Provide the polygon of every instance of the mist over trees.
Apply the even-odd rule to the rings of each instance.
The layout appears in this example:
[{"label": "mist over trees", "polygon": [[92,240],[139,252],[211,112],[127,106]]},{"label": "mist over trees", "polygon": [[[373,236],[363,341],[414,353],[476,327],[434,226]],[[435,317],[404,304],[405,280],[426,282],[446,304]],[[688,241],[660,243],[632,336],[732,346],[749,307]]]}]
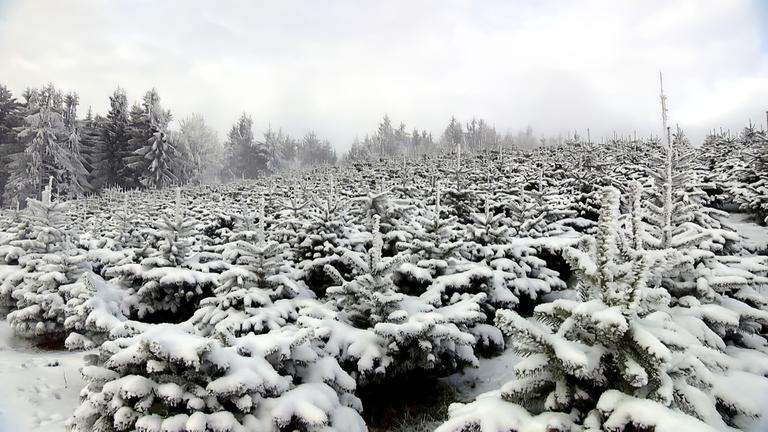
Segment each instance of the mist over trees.
[{"label": "mist over trees", "polygon": [[437,133],[394,122],[385,114],[376,130],[353,142],[348,151],[340,157],[330,142],[312,130],[296,138],[271,125],[263,133],[255,130],[253,118],[245,112],[237,118],[222,139],[200,113],[175,118],[156,89],[149,89],[139,101],[130,102],[123,88],[117,87],[109,97],[107,113],[95,113],[89,107],[82,116],[78,93],[66,93],[52,84],[38,88],[27,88],[18,98],[6,87],[0,84],[0,207],[24,206],[27,198],[39,196],[41,190],[50,182],[55,193],[62,198],[72,198],[98,192],[106,188],[153,189],[186,184],[207,184],[254,178],[284,171],[300,170],[322,165],[453,151],[459,147],[468,151],[500,150],[506,148],[529,148],[544,144],[562,144],[563,137],[548,138],[535,136],[531,128],[521,132],[500,134],[493,125],[483,119],[473,118],[465,122],[451,116],[443,130]]},{"label": "mist over trees", "polygon": [[362,139],[356,138],[348,152],[344,155],[345,160],[356,161],[399,156],[408,156],[455,151],[459,146],[467,151],[496,151],[507,148],[527,149],[543,145],[561,145],[565,139],[561,136],[553,137],[535,136],[533,130],[529,125],[525,131],[511,132],[500,134],[494,125],[489,124],[486,120],[473,117],[470,121],[463,123],[454,116],[450,118],[444,130],[437,136],[427,130],[415,128],[409,129],[404,122],[395,127],[388,115],[385,114],[376,131],[367,135]]},{"label": "mist over trees", "polygon": [[157,89],[148,90],[140,100],[131,104],[124,89],[118,87],[109,97],[109,108],[105,114],[94,113],[90,108],[81,116],[79,98],[76,92],[65,93],[52,83],[40,88],[28,88],[17,98],[4,84],[0,86],[0,207],[24,206],[27,198],[40,196],[41,190],[50,183],[54,192],[61,198],[74,198],[114,187],[128,189],[151,189],[188,184],[216,183],[240,179],[248,179],[283,171],[336,163],[337,156],[329,141],[311,131],[301,138],[295,138],[271,127],[261,134],[255,132],[253,119],[245,113],[236,120],[223,141],[201,114],[193,113],[179,119],[176,127],[172,127],[173,113],[164,107]]}]

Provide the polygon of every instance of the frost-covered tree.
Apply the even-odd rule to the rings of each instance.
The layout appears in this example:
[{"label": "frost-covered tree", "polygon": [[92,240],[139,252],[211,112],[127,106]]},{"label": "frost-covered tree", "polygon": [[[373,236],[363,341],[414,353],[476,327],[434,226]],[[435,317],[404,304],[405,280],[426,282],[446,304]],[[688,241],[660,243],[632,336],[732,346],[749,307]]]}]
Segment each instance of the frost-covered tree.
[{"label": "frost-covered tree", "polygon": [[262,210],[259,216],[259,224],[253,236],[241,232],[230,242],[223,245],[220,254],[229,267],[221,274],[217,285],[213,291],[214,296],[201,301],[200,307],[189,322],[194,325],[197,332],[202,335],[215,337],[230,345],[234,339],[249,333],[260,334],[279,328],[296,319],[297,307],[290,299],[314,297],[301,282],[297,282],[296,272],[287,259],[290,254],[285,244],[266,240],[264,234],[264,215]]},{"label": "frost-covered tree", "polygon": [[307,218],[304,228],[306,232],[300,242],[293,248],[299,261],[298,268],[302,270],[304,280],[316,291],[322,293],[331,282],[326,276],[324,267],[330,265],[343,272],[347,272],[347,267],[340,258],[350,246],[349,238],[355,230],[349,228],[349,201],[337,195],[332,185],[325,198],[313,198],[306,212]]},{"label": "frost-covered tree", "polygon": [[406,225],[416,211],[416,207],[407,199],[400,199],[393,196],[394,194],[392,190],[385,190],[383,191],[368,191],[365,196],[357,198],[353,201],[359,206],[359,217],[357,222],[362,223],[364,219],[368,219],[375,216],[379,217],[380,223],[380,230],[385,239],[385,253],[392,256],[398,252],[398,242],[405,240]]},{"label": "frost-covered tree", "polygon": [[159,239],[156,250],[152,251],[138,263],[127,263],[109,268],[106,272],[107,277],[117,277],[133,290],[131,310],[140,319],[164,322],[180,321],[191,316],[202,298],[208,297],[218,275],[192,268],[196,263],[192,256],[192,238],[196,231],[194,220],[185,216],[181,206],[181,192],[178,188],[177,193],[175,215],[163,215],[161,220],[157,222],[157,232]]},{"label": "frost-covered tree", "polygon": [[153,134],[146,146],[136,151],[136,155],[141,157],[144,160],[136,163],[145,165],[145,171],[142,173],[140,182],[144,187],[161,188],[166,187],[178,183],[178,176],[173,172],[174,164],[174,159],[179,157],[177,150],[169,140],[169,134],[162,130],[157,129]]},{"label": "frost-covered tree", "polygon": [[727,154],[731,157],[727,160],[736,159],[733,170],[727,171],[727,167],[721,168],[727,178],[733,181],[729,184],[730,194],[742,210],[746,210],[753,214],[755,219],[764,225],[768,223],[768,182],[766,178],[768,171],[768,130],[759,130],[750,124],[741,134],[738,140],[739,145],[738,158],[735,157],[733,150]]},{"label": "frost-covered tree", "polygon": [[[171,112],[161,107],[159,94],[154,88],[145,93],[140,104],[134,104],[130,110],[128,129],[129,137],[127,145],[120,156],[122,160],[123,169],[120,175],[123,179],[123,186],[130,187],[137,187],[158,184],[157,173],[162,173],[160,177],[165,179],[165,175],[170,169],[170,161],[166,156],[174,151],[168,145],[166,134],[168,125],[171,119]],[[146,156],[151,152],[151,157]],[[159,160],[163,162],[156,164]]]},{"label": "frost-covered tree", "polygon": [[328,289],[326,295],[335,299],[342,311],[343,318],[357,327],[367,328],[386,320],[396,309],[403,298],[402,294],[398,293],[391,276],[398,265],[402,264],[406,260],[406,256],[399,256],[388,258],[382,257],[383,240],[379,230],[379,218],[374,216],[374,226],[372,232],[374,237],[372,246],[367,254],[357,253],[348,250],[341,259],[353,267],[358,276],[351,281],[347,282],[334,266],[326,265],[325,269],[339,285]]},{"label": "frost-covered tree", "polygon": [[182,327],[165,324],[150,327],[137,335],[103,343],[100,353],[104,366],[86,366],[82,372],[88,383],[81,393],[82,402],[68,423],[71,431],[162,431],[243,431],[247,430],[320,432],[324,431],[361,432],[367,430],[358,412],[361,408],[359,400],[353,395],[355,383],[334,360],[320,353],[313,347],[311,331],[288,327],[263,335],[250,335],[238,340],[237,346],[225,347],[215,340],[191,334]]},{"label": "frost-covered tree", "polygon": [[[526,358],[514,366],[516,378],[503,386],[499,392],[490,393],[467,405],[452,408],[452,417],[439,431],[468,431],[481,426],[487,431],[522,429],[534,424],[561,430],[658,430],[676,425],[694,430],[705,430],[709,425],[719,431],[739,424],[757,413],[746,397],[725,391],[727,377],[741,372],[730,372],[728,359],[707,334],[700,331],[705,325],[700,318],[689,316],[687,320],[678,320],[666,305],[670,298],[664,289],[648,286],[649,268],[666,257],[631,248],[620,251],[621,237],[627,237],[619,225],[619,197],[617,189],[604,190],[596,236],[583,239],[580,249],[569,250],[568,256],[578,276],[578,290],[584,301],[560,299],[536,307],[533,320],[527,320],[510,311],[498,311],[495,322],[511,339],[511,347]],[[491,409],[502,410],[506,404],[505,413],[492,419],[482,417]],[[757,388],[768,384],[766,379]]]},{"label": "frost-covered tree", "polygon": [[30,199],[28,203],[32,235],[18,244],[33,246],[40,252],[27,254],[20,258],[19,263],[24,269],[23,280],[13,289],[12,296],[16,301],[15,310],[8,315],[8,321],[15,334],[27,338],[35,338],[40,340],[63,341],[66,336],[65,321],[65,305],[68,298],[61,286],[75,282],[88,267],[83,255],[72,249],[68,234],[63,228],[63,212],[62,203],[51,200],[50,185],[44,192],[42,201]]},{"label": "frost-covered tree", "polygon": [[455,150],[459,146],[463,143],[464,139],[464,133],[462,124],[453,116],[452,116],[447,126],[443,133],[441,140],[443,145],[451,151]]},{"label": "frost-covered tree", "polygon": [[348,281],[332,266],[325,268],[339,284],[329,288],[327,294],[335,300],[338,310],[334,311],[323,308],[306,306],[301,311],[300,324],[314,329],[325,338],[324,350],[332,355],[362,383],[386,377],[418,372],[436,375],[446,374],[477,362],[473,349],[476,339],[466,329],[486,318],[479,309],[484,295],[469,296],[448,307],[435,307],[417,297],[399,293],[392,280],[393,271],[401,261],[402,257],[382,257],[383,240],[378,230],[378,219],[374,218],[372,246],[364,253],[346,252],[343,258],[355,271],[355,276]]},{"label": "frost-covered tree", "polygon": [[145,94],[141,112],[132,113],[131,126],[132,130],[130,144],[132,154],[124,158],[128,168],[138,176],[139,183],[145,187],[162,188],[178,182],[174,169],[176,159],[181,157],[170,140],[167,127],[172,115],[160,105],[160,98],[154,88]]},{"label": "frost-covered tree", "polygon": [[642,219],[648,222],[643,227],[645,244],[649,249],[671,248],[678,252],[676,260],[668,268],[657,269],[654,275],[670,293],[681,314],[696,314],[707,308],[723,308],[734,320],[725,319],[721,316],[706,316],[705,320],[711,329],[730,342],[752,346],[765,346],[765,340],[758,335],[767,318],[760,303],[754,301],[754,293],[762,290],[760,276],[746,270],[748,258],[728,257],[727,252],[738,250],[739,235],[720,222],[723,215],[704,206],[701,201],[702,192],[691,179],[690,161],[692,153],[683,136],[678,132],[662,153],[666,159],[662,169],[653,175],[656,182],[654,191],[655,195]]},{"label": "frost-covered tree", "polygon": [[540,171],[538,180],[534,182],[532,188],[518,188],[516,195],[504,201],[507,208],[508,216],[507,221],[515,237],[528,237],[535,238],[555,236],[570,230],[566,222],[573,221],[578,212],[569,208],[568,205],[556,191],[545,186]]},{"label": "frost-covered tree", "polygon": [[228,135],[227,141],[225,144],[225,163],[223,175],[230,179],[251,179],[267,172],[267,154],[262,144],[256,141],[253,132],[253,119],[244,113],[232,127]]},{"label": "frost-covered tree", "polygon": [[298,255],[298,245],[301,244],[306,235],[306,228],[309,217],[308,212],[311,200],[306,199],[303,195],[299,194],[295,188],[291,188],[290,190],[285,192],[283,197],[277,202],[277,210],[275,213],[275,225],[271,231],[271,238],[283,243],[289,244],[296,255]]},{"label": "frost-covered tree", "polygon": [[102,172],[105,166],[106,150],[106,143],[104,140],[103,134],[107,121],[103,116],[93,113],[92,109],[89,107],[85,118],[79,123],[80,145],[81,152],[83,159],[83,164],[87,172],[87,179],[93,191],[100,191],[105,185],[106,179],[103,177]]},{"label": "frost-covered tree", "polygon": [[[11,161],[10,156],[18,153],[24,150],[23,144],[17,140],[17,133],[16,129],[23,124],[23,106],[4,85],[0,84],[0,166],[4,167],[0,172],[0,192],[5,191],[6,183],[10,174],[8,169],[8,165]],[[0,195],[0,204],[3,207],[10,207],[12,203],[4,200],[1,192]]]},{"label": "frost-covered tree", "polygon": [[125,298],[126,291],[120,287],[107,282],[97,275],[91,272],[85,272],[78,280],[71,284],[59,286],[66,301],[64,308],[64,328],[69,333],[64,344],[69,349],[93,349],[107,339],[110,331],[126,320],[127,313]]},{"label": "frost-covered tree", "polygon": [[215,183],[219,177],[219,173],[223,162],[223,150],[216,133],[205,121],[202,115],[194,114],[185,118],[180,122],[179,145],[187,149],[190,159],[190,172],[188,176],[192,183]]},{"label": "frost-covered tree", "polygon": [[123,178],[125,167],[124,156],[128,153],[129,129],[129,110],[126,92],[118,87],[110,97],[110,107],[106,117],[102,131],[102,137],[104,144],[102,157],[94,165],[94,171],[93,175],[96,179],[95,183],[100,186],[121,185],[126,185]]},{"label": "frost-covered tree", "polygon": [[[62,198],[73,199],[83,195],[88,192],[92,191],[93,188],[88,179],[89,174],[85,164],[85,158],[82,152],[81,137],[81,131],[75,118],[65,122],[67,128],[65,133],[66,139],[64,146],[65,159],[65,164],[59,172],[57,183],[59,194]],[[69,108],[68,112],[70,116],[76,116],[74,108]]]},{"label": "frost-covered tree", "polygon": [[424,216],[415,216],[411,222],[411,226],[404,228],[409,231],[410,237],[407,241],[400,243],[399,247],[410,254],[418,267],[428,270],[433,276],[450,273],[450,267],[455,266],[460,260],[466,244],[461,239],[456,217],[450,216],[446,217],[442,215],[441,192],[439,184],[435,191],[435,203],[433,209]]},{"label": "frost-covered tree", "polygon": [[51,85],[39,91],[31,91],[24,123],[18,134],[18,140],[25,145],[24,152],[13,155],[10,167],[11,174],[4,191],[6,199],[21,203],[28,197],[36,197],[51,177],[57,178],[57,185],[64,190],[69,190],[76,195],[81,195],[87,187],[86,174],[79,151],[79,139],[77,134],[69,135],[64,119],[60,92]]},{"label": "frost-covered tree", "polygon": [[509,227],[505,224],[503,218],[505,214],[496,212],[489,196],[485,196],[483,208],[479,211],[470,214],[471,220],[471,224],[465,225],[466,237],[470,241],[466,255],[475,262],[490,257],[493,253],[489,246],[504,244],[511,240],[512,233]]}]

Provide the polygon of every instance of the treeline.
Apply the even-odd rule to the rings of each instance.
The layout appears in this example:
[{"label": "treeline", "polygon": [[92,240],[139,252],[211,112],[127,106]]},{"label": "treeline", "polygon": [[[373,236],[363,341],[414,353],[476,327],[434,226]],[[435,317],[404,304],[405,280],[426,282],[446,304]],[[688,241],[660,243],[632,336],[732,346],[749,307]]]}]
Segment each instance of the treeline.
[{"label": "treeline", "polygon": [[[24,206],[27,197],[38,197],[43,187],[51,180],[54,192],[66,199],[98,192],[106,188],[161,188],[174,185],[214,183],[253,178],[278,172],[336,163],[337,155],[330,142],[311,131],[299,139],[269,127],[260,137],[256,135],[252,118],[245,113],[234,123],[223,142],[200,114],[191,114],[170,127],[173,116],[163,105],[156,89],[148,90],[140,100],[130,104],[125,91],[118,87],[109,98],[109,109],[105,115],[94,113],[89,106],[84,117],[79,116],[79,95],[75,92],[64,92],[50,84],[40,88],[28,88],[17,98],[4,86],[0,84],[0,207]],[[564,143],[563,137],[535,136],[530,126],[523,132],[500,134],[488,121],[474,118],[464,124],[453,116],[441,134],[435,136],[426,130],[408,129],[403,122],[396,127],[386,114],[376,130],[361,140],[356,138],[343,160],[353,161],[454,151],[459,145],[465,151],[496,150],[506,148],[530,148],[541,145],[555,145]]]},{"label": "treeline", "polygon": [[507,132],[503,135],[497,132],[496,128],[483,119],[472,118],[469,122],[463,123],[452,116],[441,135],[436,137],[430,132],[415,128],[409,132],[405,123],[401,123],[396,128],[386,114],[375,132],[366,135],[362,140],[356,138],[344,159],[354,161],[400,156],[408,156],[437,153],[444,151],[454,151],[459,145],[468,151],[495,150],[502,148],[512,148],[525,149],[543,145],[558,145],[564,142],[563,136],[554,137],[535,136],[531,127],[517,133]]},{"label": "treeline", "polygon": [[212,183],[260,176],[286,169],[296,169],[336,162],[336,154],[329,142],[310,132],[299,140],[270,127],[259,140],[254,133],[252,119],[245,113],[234,123],[223,144],[201,114],[194,114],[180,120],[177,129],[169,128],[172,118],[171,112],[163,107],[158,92],[154,89],[146,92],[141,100],[130,105],[125,91],[119,87],[109,98],[109,109],[106,115],[96,114],[89,108],[84,118],[78,117],[79,97],[76,92],[65,93],[51,84],[40,88],[28,88],[17,99],[6,86],[0,86],[0,207],[24,206],[27,197],[37,197],[44,186],[50,182],[60,197],[71,198],[99,191],[109,187],[132,188],[160,188],[191,183]]}]

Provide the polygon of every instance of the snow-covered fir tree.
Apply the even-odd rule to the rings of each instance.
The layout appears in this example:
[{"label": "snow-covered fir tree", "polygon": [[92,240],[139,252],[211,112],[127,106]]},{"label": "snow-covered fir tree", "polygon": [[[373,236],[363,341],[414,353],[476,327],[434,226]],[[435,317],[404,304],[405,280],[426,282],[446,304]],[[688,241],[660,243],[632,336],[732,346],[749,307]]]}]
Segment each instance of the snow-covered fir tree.
[{"label": "snow-covered fir tree", "polygon": [[[675,426],[696,430],[723,430],[743,423],[756,414],[746,397],[724,391],[724,381],[731,372],[728,367],[733,365],[710,334],[700,332],[706,326],[700,317],[689,316],[687,320],[679,320],[667,306],[670,297],[663,288],[648,286],[650,267],[667,257],[628,247],[622,254],[620,246],[622,236],[631,240],[631,235],[622,232],[619,222],[619,192],[612,187],[603,191],[602,207],[595,237],[586,237],[579,248],[568,251],[568,256],[578,276],[578,289],[583,301],[561,299],[536,307],[533,320],[527,320],[510,311],[498,311],[496,323],[511,339],[511,346],[525,358],[515,366],[515,378],[498,391],[484,395],[472,403],[451,408],[451,419],[439,428],[440,432],[473,430],[500,431],[530,427],[535,424],[558,430],[643,430]],[[491,419],[484,416],[492,410],[507,411]]]},{"label": "snow-covered fir tree", "polygon": [[250,335],[238,340],[236,346],[226,347],[216,340],[191,334],[183,326],[163,324],[149,327],[139,334],[104,343],[99,351],[104,366],[87,366],[82,371],[88,383],[81,393],[82,402],[68,423],[72,431],[114,430],[118,431],[203,430],[232,431],[259,430],[320,432],[327,430],[363,432],[366,428],[358,412],[361,408],[359,400],[353,396],[355,383],[334,360],[320,353],[313,346],[312,331],[286,327],[264,335]]},{"label": "snow-covered fir tree", "polygon": [[63,341],[66,336],[65,321],[65,305],[68,299],[67,292],[60,287],[77,280],[84,271],[88,270],[89,264],[84,260],[84,256],[72,247],[68,234],[63,228],[63,203],[51,200],[51,189],[49,185],[43,193],[42,201],[28,199],[29,216],[34,236],[21,242],[36,244],[37,253],[26,254],[20,258],[19,263],[24,270],[23,279],[13,288],[12,296],[16,303],[14,309],[6,318],[17,336],[42,340]]},{"label": "snow-covered fir tree", "polygon": [[188,318],[198,306],[200,300],[210,295],[213,285],[217,279],[218,274],[201,271],[191,268],[195,262],[192,258],[192,238],[195,232],[193,219],[184,217],[181,200],[181,192],[179,188],[176,199],[176,208],[172,216],[164,214],[156,226],[159,238],[156,249],[138,263],[128,263],[110,268],[106,272],[107,277],[116,277],[134,291],[130,297],[132,314],[139,318],[162,322],[175,322]]},{"label": "snow-covered fir tree", "polygon": [[69,333],[66,339],[65,344],[68,349],[92,349],[97,347],[109,337],[109,332],[127,319],[128,312],[126,308],[127,302],[125,301],[126,291],[117,285],[109,284],[97,275],[91,272],[85,272],[78,280],[71,284],[60,286],[60,290],[66,301],[64,308],[64,328]]},{"label": "snow-covered fir tree", "polygon": [[410,373],[446,374],[477,362],[472,348],[477,339],[466,329],[486,318],[480,310],[483,294],[468,297],[448,307],[435,307],[414,296],[399,292],[392,281],[393,270],[403,261],[402,257],[382,257],[383,238],[378,231],[378,218],[374,217],[373,226],[374,244],[364,253],[346,252],[343,259],[355,269],[354,278],[346,281],[332,265],[325,268],[339,284],[329,288],[327,294],[336,300],[336,310],[307,305],[300,312],[299,324],[314,329],[325,341],[323,349],[338,359],[341,364],[362,383]]},{"label": "snow-covered fir tree", "polygon": [[231,344],[235,338],[251,333],[260,334],[282,327],[296,320],[298,305],[291,300],[297,298],[310,298],[314,296],[303,283],[297,280],[297,272],[286,260],[290,255],[286,244],[265,240],[263,205],[258,217],[259,222],[254,232],[241,231],[235,234],[233,240],[221,247],[221,256],[229,266],[221,275],[213,292],[214,296],[201,301],[200,307],[189,321],[200,335],[216,337],[226,344]]}]

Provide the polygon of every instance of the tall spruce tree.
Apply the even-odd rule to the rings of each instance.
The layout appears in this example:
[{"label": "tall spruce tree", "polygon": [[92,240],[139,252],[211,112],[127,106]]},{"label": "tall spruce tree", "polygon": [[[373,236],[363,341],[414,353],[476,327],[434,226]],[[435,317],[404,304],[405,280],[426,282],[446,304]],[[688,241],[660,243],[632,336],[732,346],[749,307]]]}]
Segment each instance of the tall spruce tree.
[{"label": "tall spruce tree", "polygon": [[103,142],[103,155],[94,164],[92,176],[96,178],[93,182],[100,186],[108,186],[115,185],[126,186],[123,175],[126,175],[124,157],[128,151],[129,131],[128,103],[125,91],[118,87],[110,97],[110,107],[101,133]]},{"label": "tall spruce tree", "polygon": [[[7,87],[0,85],[0,168],[0,191],[4,190],[10,174],[9,165],[12,162],[10,156],[23,151],[23,145],[18,141],[17,137],[16,128],[22,125],[23,121],[22,112],[24,107],[16,99]],[[4,200],[2,194],[0,194],[0,207],[8,206],[10,204]]]},{"label": "tall spruce tree", "polygon": [[80,195],[88,189],[86,174],[79,151],[79,137],[75,130],[68,130],[65,114],[69,115],[71,124],[76,124],[76,115],[75,100],[71,99],[65,108],[62,93],[51,84],[39,90],[28,91],[29,96],[25,121],[18,134],[18,138],[25,146],[24,151],[13,156],[10,166],[11,176],[6,185],[5,192],[6,199],[12,199],[19,203],[27,198],[37,196],[51,176],[56,180],[55,188],[61,191],[68,191],[75,196]]},{"label": "tall spruce tree", "polygon": [[226,145],[226,155],[227,163],[225,169],[224,176],[231,179],[246,179],[254,178],[267,172],[268,155],[263,145],[255,140],[253,132],[253,121],[250,116],[243,114],[232,127],[228,135],[228,139]]}]

